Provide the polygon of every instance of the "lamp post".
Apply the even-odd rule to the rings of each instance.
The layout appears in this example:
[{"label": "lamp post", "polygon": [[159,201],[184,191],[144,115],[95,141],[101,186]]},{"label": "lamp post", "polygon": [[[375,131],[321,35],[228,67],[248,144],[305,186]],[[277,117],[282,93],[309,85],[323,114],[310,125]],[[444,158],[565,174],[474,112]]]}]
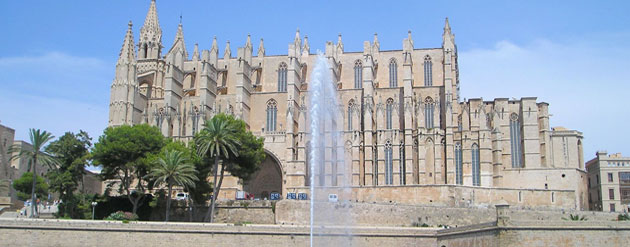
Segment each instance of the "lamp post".
[{"label": "lamp post", "polygon": [[93,209],[92,212],[92,220],[94,220],[95,207],[96,207],[98,203],[96,202],[92,202],[91,204]]}]

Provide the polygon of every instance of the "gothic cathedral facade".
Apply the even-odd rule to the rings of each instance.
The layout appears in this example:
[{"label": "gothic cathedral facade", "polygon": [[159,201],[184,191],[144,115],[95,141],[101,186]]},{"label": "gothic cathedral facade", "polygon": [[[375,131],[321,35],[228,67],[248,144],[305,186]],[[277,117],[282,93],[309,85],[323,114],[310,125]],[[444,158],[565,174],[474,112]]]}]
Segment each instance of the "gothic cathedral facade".
[{"label": "gothic cathedral facade", "polygon": [[[402,50],[381,50],[376,33],[372,42],[365,41],[361,52],[346,52],[340,34],[337,43],[326,42],[324,54],[330,64],[332,77],[338,87],[340,116],[336,128],[343,133],[345,158],[328,162],[346,162],[353,187],[385,187],[440,185],[538,190],[572,190],[575,194],[575,206],[584,209],[586,188],[582,147],[582,132],[549,126],[549,104],[532,97],[518,99],[498,98],[487,102],[481,98],[462,100],[459,95],[460,88],[457,47],[447,18],[440,48],[416,48],[410,34],[402,42]],[[250,36],[234,56],[228,41],[220,58],[216,37],[212,42],[210,49],[199,52],[197,44],[190,55],[184,41],[183,27],[180,22],[173,44],[165,52],[155,2],[152,1],[136,46],[130,21],[116,67],[116,74],[111,87],[109,126],[128,125],[146,123],[158,127],[165,136],[188,141],[203,127],[203,123],[219,112],[230,114],[245,121],[252,132],[265,138],[265,147],[268,157],[262,166],[259,189],[269,186],[265,193],[276,191],[282,194],[308,187],[308,104],[309,78],[317,56],[311,52],[307,36],[302,37],[298,30],[293,41],[288,44],[288,55],[266,55],[262,38],[255,54]],[[334,177],[344,173],[327,168],[326,186],[336,186]],[[230,185],[239,190],[247,186],[235,181]]]}]

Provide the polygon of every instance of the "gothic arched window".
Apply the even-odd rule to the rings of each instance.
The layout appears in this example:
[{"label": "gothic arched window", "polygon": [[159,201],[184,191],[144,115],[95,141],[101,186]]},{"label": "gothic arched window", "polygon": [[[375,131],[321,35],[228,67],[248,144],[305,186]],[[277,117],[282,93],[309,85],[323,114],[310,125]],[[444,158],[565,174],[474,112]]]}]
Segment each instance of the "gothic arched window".
[{"label": "gothic arched window", "polygon": [[456,179],[456,184],[460,184],[459,185],[463,184],[463,177],[462,152],[462,148],[460,143],[456,143],[455,146],[455,159]]},{"label": "gothic arched window", "polygon": [[519,168],[523,167],[522,160],[521,132],[520,127],[519,120],[519,116],[513,112],[510,116],[510,132],[511,154],[512,168]]},{"label": "gothic arched window", "polygon": [[348,125],[348,129],[350,132],[353,128],[352,123],[352,114],[353,110],[352,110],[354,106],[354,100],[350,100],[348,104],[347,117]]},{"label": "gothic arched window", "polygon": [[362,63],[360,60],[356,60],[355,62],[354,69],[354,85],[355,89],[359,89],[362,88]]},{"label": "gothic arched window", "polygon": [[267,102],[267,108],[266,113],[267,111],[267,122],[266,127],[268,132],[271,132],[276,131],[277,113],[277,104],[275,100],[271,99]]},{"label": "gothic arched window", "polygon": [[282,62],[279,66],[278,71],[278,91],[281,92],[286,92],[287,90],[287,67],[286,63]]},{"label": "gothic arched window", "polygon": [[428,54],[424,59],[424,70],[425,86],[432,86],[432,63],[431,58]]},{"label": "gothic arched window", "polygon": [[396,60],[392,58],[390,61],[389,68],[389,84],[390,88],[393,88],[398,87],[397,84],[397,65]]},{"label": "gothic arched window", "polygon": [[388,140],[385,144],[385,184],[389,185],[393,184],[393,164],[392,145],[390,141]]},{"label": "gothic arched window", "polygon": [[479,148],[477,144],[473,144],[471,149],[472,159],[472,174],[473,186],[480,186],[480,165]]},{"label": "gothic arched window", "polygon": [[386,129],[392,129],[392,119],[394,103],[392,98],[388,98],[386,102]]},{"label": "gothic arched window", "polygon": [[424,104],[425,106],[425,127],[428,129],[430,129],[434,127],[434,106],[435,104],[432,98],[431,97],[427,97],[425,100]]}]

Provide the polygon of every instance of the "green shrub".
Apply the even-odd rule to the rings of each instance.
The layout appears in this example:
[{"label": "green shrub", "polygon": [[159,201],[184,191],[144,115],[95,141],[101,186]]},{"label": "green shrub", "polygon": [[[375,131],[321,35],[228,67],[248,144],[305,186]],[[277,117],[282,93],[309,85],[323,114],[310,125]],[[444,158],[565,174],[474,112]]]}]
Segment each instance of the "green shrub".
[{"label": "green shrub", "polygon": [[630,221],[630,215],[627,213],[623,213],[625,214],[619,214],[617,218],[618,221]]},{"label": "green shrub", "polygon": [[[130,212],[129,212],[118,211],[111,214],[106,218],[104,219],[109,220],[120,220],[124,223],[128,223],[129,220],[130,221],[134,221],[138,220],[138,216],[137,215]],[[123,221],[128,221],[126,222]]]},{"label": "green shrub", "polygon": [[563,217],[562,219],[564,220],[579,221],[587,221],[587,218],[584,216],[580,217],[580,216],[576,214],[577,215],[570,214],[570,215],[569,219]]}]

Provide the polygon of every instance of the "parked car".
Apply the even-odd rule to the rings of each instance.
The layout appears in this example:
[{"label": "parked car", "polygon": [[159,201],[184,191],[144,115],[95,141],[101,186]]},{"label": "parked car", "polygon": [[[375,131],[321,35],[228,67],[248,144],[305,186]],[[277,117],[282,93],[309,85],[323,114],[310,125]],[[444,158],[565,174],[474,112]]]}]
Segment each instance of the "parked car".
[{"label": "parked car", "polygon": [[178,200],[187,200],[189,195],[187,194],[189,193],[179,192],[181,193],[177,193],[175,199]]}]

